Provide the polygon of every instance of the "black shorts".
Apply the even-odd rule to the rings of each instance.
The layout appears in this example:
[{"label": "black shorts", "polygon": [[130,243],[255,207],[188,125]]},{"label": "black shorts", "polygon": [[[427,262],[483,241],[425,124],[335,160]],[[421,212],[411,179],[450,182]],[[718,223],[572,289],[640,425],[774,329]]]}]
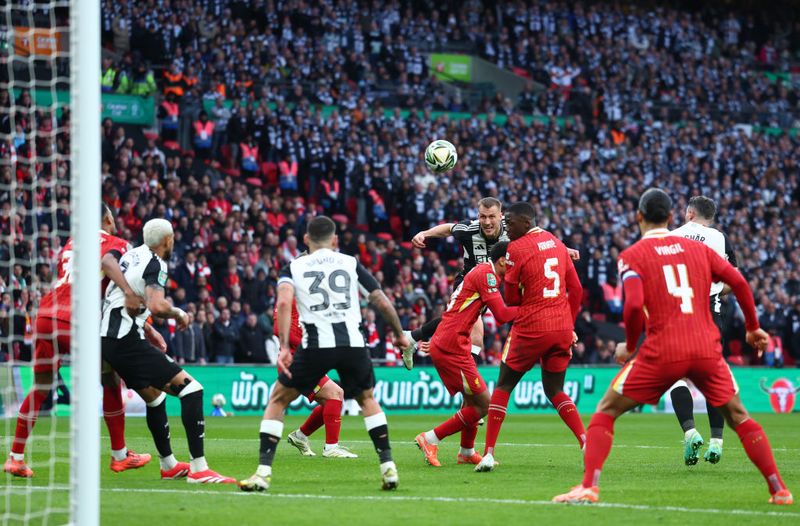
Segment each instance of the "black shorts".
[{"label": "black shorts", "polygon": [[366,348],[341,347],[335,348],[306,349],[301,347],[295,353],[289,370],[292,375],[291,379],[287,377],[285,373],[281,373],[277,379],[285,386],[296,389],[303,395],[307,395],[313,391],[320,379],[330,371],[335,369],[339,375],[339,383],[343,390],[346,399],[356,398],[364,391],[374,387],[375,381],[373,366]]},{"label": "black shorts", "polygon": [[161,389],[183,370],[168,356],[145,340],[139,337],[138,332],[134,329],[126,336],[120,339],[103,337],[101,345],[102,357],[119,375],[125,382],[128,388],[136,390],[150,386]]}]

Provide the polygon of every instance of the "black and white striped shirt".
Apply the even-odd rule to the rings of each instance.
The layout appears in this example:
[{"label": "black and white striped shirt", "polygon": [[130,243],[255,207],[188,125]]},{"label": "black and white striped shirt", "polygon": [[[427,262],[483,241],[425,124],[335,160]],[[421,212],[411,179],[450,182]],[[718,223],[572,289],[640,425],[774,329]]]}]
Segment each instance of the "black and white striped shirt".
[{"label": "black and white striped shirt", "polygon": [[278,283],[289,283],[294,287],[299,318],[303,333],[302,346],[307,349],[353,347],[360,348],[366,346],[360,327],[362,320],[359,299],[359,291],[361,286],[367,294],[379,288],[377,281],[354,257],[328,249],[320,249],[310,254],[299,257],[281,270]]},{"label": "black and white striped shirt", "polygon": [[[139,296],[145,299],[145,289],[149,286],[156,286],[165,287],[168,279],[167,264],[146,246],[142,245],[125,253],[120,260],[120,266],[130,287]],[[135,318],[131,318],[125,307],[125,293],[113,283],[110,283],[106,291],[102,309],[101,330],[101,336],[106,337],[120,339],[128,335],[134,328],[138,333],[140,338],[144,339],[143,327],[151,312],[143,308]]]},{"label": "black and white striped shirt", "polygon": [[490,259],[490,253],[492,248],[497,242],[509,240],[506,230],[505,220],[501,220],[500,234],[497,239],[491,240],[487,240],[482,233],[478,220],[466,220],[455,224],[451,230],[451,234],[462,246],[464,250],[464,267],[462,271],[456,278],[456,284],[461,281],[466,274],[479,263],[488,262]]}]

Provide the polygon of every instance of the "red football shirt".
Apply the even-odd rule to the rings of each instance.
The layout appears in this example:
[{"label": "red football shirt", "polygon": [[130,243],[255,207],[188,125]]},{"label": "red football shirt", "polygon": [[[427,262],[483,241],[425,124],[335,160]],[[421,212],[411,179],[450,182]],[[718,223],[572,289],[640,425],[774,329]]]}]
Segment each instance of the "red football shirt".
[{"label": "red football shirt", "polygon": [[[57,280],[50,291],[41,299],[38,312],[39,316],[71,322],[71,304],[72,262],[72,239],[70,238],[59,254],[57,269]],[[118,259],[131,247],[128,242],[101,230],[100,234],[101,250],[101,258],[110,252],[115,252]],[[105,294],[105,290],[110,280],[104,276],[101,285],[101,297]]]},{"label": "red football shirt", "polygon": [[729,264],[705,245],[697,241],[673,236],[666,228],[648,231],[642,239],[621,253],[617,264],[621,280],[641,279],[644,295],[645,331],[646,337],[639,351],[640,357],[667,362],[714,358],[721,356],[720,333],[712,318],[707,291]]},{"label": "red football shirt", "polygon": [[582,287],[573,264],[563,243],[550,233],[540,228],[536,227],[520,238],[510,242],[508,246],[507,261],[508,267],[505,278],[508,304],[515,304],[519,301],[520,311],[512,330],[519,335],[534,336],[538,333],[574,329],[574,322],[578,312],[582,298]]},{"label": "red football shirt", "polygon": [[464,352],[471,353],[471,330],[483,310],[484,306],[494,298],[498,298],[502,301],[499,290],[500,281],[495,273],[493,263],[481,263],[469,271],[462,282],[453,293],[431,342],[444,352],[460,353]]},{"label": "red football shirt", "polygon": [[[300,327],[299,314],[297,308],[296,299],[293,299],[292,310],[290,334],[290,348],[293,354],[302,344],[302,339],[303,335],[301,325]],[[279,336],[278,322],[277,317],[277,306],[273,312],[273,331],[275,336]]]}]

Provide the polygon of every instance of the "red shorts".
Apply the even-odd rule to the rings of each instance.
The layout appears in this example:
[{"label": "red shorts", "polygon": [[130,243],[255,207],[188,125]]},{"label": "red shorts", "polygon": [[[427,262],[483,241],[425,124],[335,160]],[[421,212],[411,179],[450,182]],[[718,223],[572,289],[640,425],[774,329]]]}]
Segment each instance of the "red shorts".
[{"label": "red shorts", "polygon": [[432,342],[429,349],[429,354],[438,373],[443,383],[451,396],[457,393],[462,393],[466,395],[478,395],[487,390],[487,385],[479,373],[471,352],[470,348],[461,349],[456,353],[444,352]]},{"label": "red shorts", "polygon": [[572,354],[571,349],[573,341],[573,330],[541,332],[534,336],[522,336],[514,333],[513,328],[506,341],[503,349],[502,360],[508,367],[518,372],[526,372],[533,368],[536,363],[540,363],[543,370],[554,373],[564,372],[568,367]]},{"label": "red shorts", "polygon": [[689,378],[703,394],[712,406],[717,407],[724,405],[739,391],[738,386],[728,365],[723,358],[717,358],[667,363],[659,363],[643,358],[637,358],[625,365],[612,382],[611,387],[617,393],[643,404],[657,404],[663,394],[677,381],[683,378]]},{"label": "red shorts", "polygon": [[34,373],[51,372],[60,368],[62,355],[70,353],[71,335],[71,326],[69,322],[64,320],[54,320],[53,318],[37,316],[34,327]]},{"label": "red shorts", "polygon": [[330,380],[329,376],[325,375],[318,382],[312,391],[312,392],[305,394],[306,397],[309,402],[314,402],[316,394],[321,390],[323,386],[329,382]]}]

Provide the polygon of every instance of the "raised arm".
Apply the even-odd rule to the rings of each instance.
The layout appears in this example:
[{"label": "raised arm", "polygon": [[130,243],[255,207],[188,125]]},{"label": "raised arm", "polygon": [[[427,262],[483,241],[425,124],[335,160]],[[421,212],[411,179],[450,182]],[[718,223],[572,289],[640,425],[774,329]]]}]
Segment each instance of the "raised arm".
[{"label": "raised arm", "polygon": [[426,248],[426,238],[445,238],[451,235],[452,228],[455,226],[455,223],[444,223],[418,233],[412,238],[412,245],[417,248]]}]

